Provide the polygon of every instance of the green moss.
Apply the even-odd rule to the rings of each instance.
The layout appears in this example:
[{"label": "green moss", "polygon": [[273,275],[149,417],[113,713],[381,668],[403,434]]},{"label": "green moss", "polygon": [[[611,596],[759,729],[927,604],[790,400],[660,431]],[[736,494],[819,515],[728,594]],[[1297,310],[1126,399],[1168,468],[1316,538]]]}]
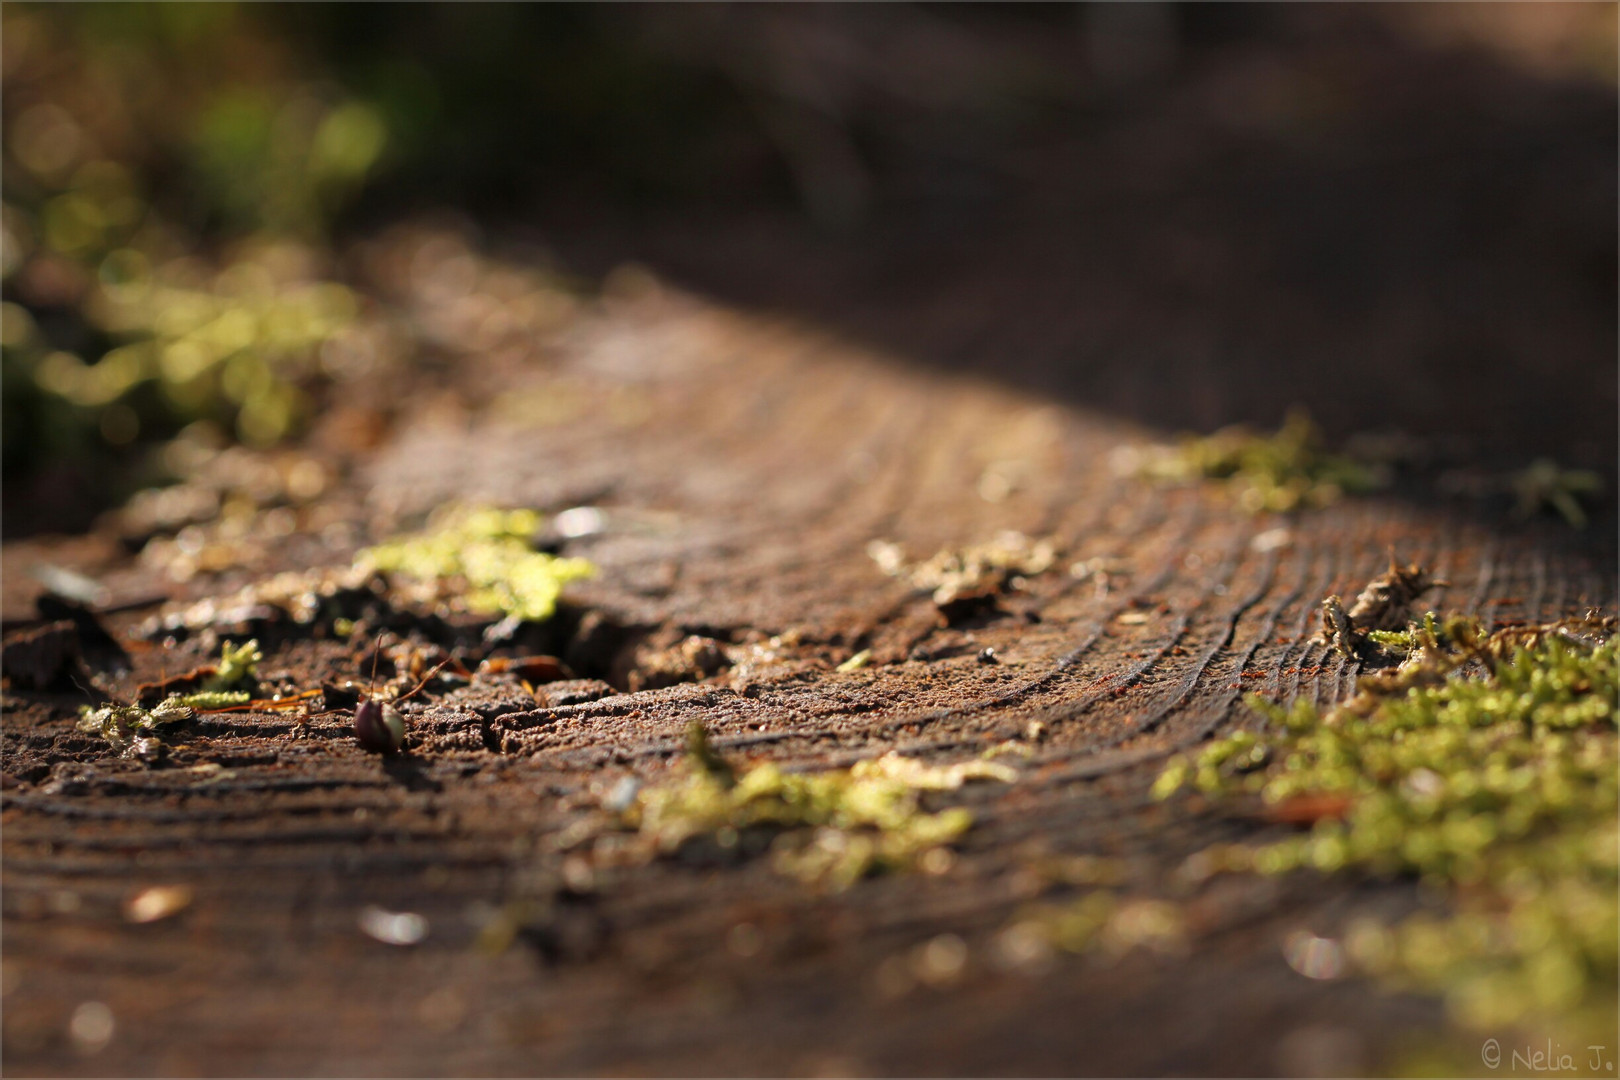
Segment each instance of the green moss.
[{"label": "green moss", "polygon": [[205,710],[225,708],[232,706],[245,704],[251,700],[251,696],[247,691],[205,690],[186,695],[180,695],[172,699],[187,707],[197,710]]},{"label": "green moss", "polygon": [[1264,733],[1242,732],[1170,764],[1154,789],[1163,798],[1189,784],[1213,796],[1253,792],[1275,807],[1315,800],[1343,809],[1324,816],[1306,833],[1255,849],[1248,860],[1221,860],[1272,875],[1302,869],[1417,875],[1452,898],[1449,915],[1420,917],[1393,928],[1364,925],[1348,944],[1363,968],[1395,983],[1441,994],[1458,1020],[1475,1027],[1536,1026],[1578,1037],[1611,1035],[1620,967],[1616,947],[1620,779],[1616,708],[1620,677],[1613,621],[1593,618],[1485,633],[1475,619],[1430,617],[1387,642],[1411,654],[1401,667],[1361,679],[1356,697],[1324,714],[1303,699],[1286,710],[1251,695],[1249,705],[1272,722]]},{"label": "green moss", "polygon": [[138,739],[152,735],[160,727],[190,719],[194,711],[173,697],[149,709],[133,705],[106,704],[98,708],[82,706],[77,727],[79,731],[100,735],[115,748],[121,750],[130,748]]},{"label": "green moss", "polygon": [[1416,641],[1412,632],[1404,630],[1397,631],[1368,630],[1366,634],[1366,639],[1386,651],[1393,653],[1408,653],[1416,647]]},{"label": "green moss", "polygon": [[99,734],[118,749],[127,749],[139,739],[154,737],[158,728],[192,718],[195,710],[221,708],[248,702],[251,695],[245,690],[232,689],[238,684],[252,681],[263,656],[257,641],[252,638],[238,646],[222,643],[220,660],[213,675],[204,681],[196,692],[185,695],[173,695],[149,709],[134,705],[107,704],[99,708],[82,707],[77,730]]},{"label": "green moss", "polygon": [[[1567,874],[1549,882],[1527,883],[1511,893],[1462,897],[1449,914],[1419,914],[1392,928],[1367,920],[1352,927],[1345,940],[1347,954],[1360,968],[1397,988],[1435,994],[1443,999],[1451,1016],[1460,1024],[1484,1032],[1517,1028],[1548,1032],[1569,1046],[1614,1045],[1619,912],[1612,875]],[[1603,844],[1613,851],[1613,831],[1606,838],[1592,837],[1593,847]]]},{"label": "green moss", "polygon": [[1118,908],[1118,901],[1114,893],[1095,890],[1070,903],[1062,905],[1045,905],[1034,908],[1013,924],[1013,932],[1036,937],[1049,947],[1073,953],[1084,953],[1094,946]]},{"label": "green moss", "polygon": [[451,511],[429,532],[366,549],[356,557],[359,567],[412,578],[426,589],[425,599],[444,600],[473,612],[496,613],[524,621],[543,621],[552,615],[563,585],[593,575],[596,569],[585,559],[556,557],[533,549],[532,539],[542,520],[538,513],[528,510],[485,509]]},{"label": "green moss", "polygon": [[703,724],[699,721],[693,721],[688,727],[686,735],[687,765],[728,790],[735,784],[736,778],[734,770],[713,745]]},{"label": "green moss", "polygon": [[251,639],[234,648],[228,641],[222,644],[220,661],[215,674],[204,682],[200,689],[205,694],[230,691],[241,683],[253,681],[256,677],[257,666],[264,658],[256,639]]},{"label": "green moss", "polygon": [[1273,511],[1284,512],[1303,507],[1320,507],[1336,501],[1342,494],[1372,491],[1388,482],[1380,469],[1346,456],[1325,452],[1319,430],[1303,410],[1292,410],[1278,433],[1262,436],[1241,425],[1225,428],[1207,437],[1185,437],[1177,447],[1165,447],[1133,459],[1130,472],[1163,483],[1185,484],[1202,479],[1223,481],[1240,505],[1250,512]]},{"label": "green moss", "polygon": [[772,860],[779,872],[841,890],[873,871],[906,869],[926,862],[972,827],[972,814],[962,807],[929,812],[921,807],[921,792],[955,789],[970,779],[1012,781],[1017,774],[1007,766],[977,761],[935,768],[893,753],[845,769],[806,774],[785,773],[772,764],[759,765],[740,776],[713,763],[716,756],[705,735],[692,738],[688,774],[677,781],[642,791],[627,812],[627,822],[637,828],[654,853],[669,855],[698,838],[711,838],[724,847],[736,846],[743,831],[761,829],[773,831]]}]

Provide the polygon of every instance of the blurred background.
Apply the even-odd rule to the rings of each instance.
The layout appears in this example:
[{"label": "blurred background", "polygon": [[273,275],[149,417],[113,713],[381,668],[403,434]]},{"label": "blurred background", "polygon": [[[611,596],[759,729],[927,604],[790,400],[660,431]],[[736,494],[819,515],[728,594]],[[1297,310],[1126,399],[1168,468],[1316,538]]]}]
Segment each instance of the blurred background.
[{"label": "blurred background", "polygon": [[479,358],[561,325],[605,276],[620,287],[644,272],[725,303],[792,314],[935,370],[977,372],[1088,408],[1172,430],[1278,422],[1289,404],[1304,403],[1334,438],[1381,432],[1435,461],[1515,469],[1540,456],[1615,476],[1617,339],[1616,10],[1614,4],[478,5],[11,4],[1,11],[4,528],[6,536],[87,529],[101,511],[183,472],[188,453],[300,446],[327,463],[286,482],[318,493],[321,471],[363,454],[423,400],[488,401]]}]

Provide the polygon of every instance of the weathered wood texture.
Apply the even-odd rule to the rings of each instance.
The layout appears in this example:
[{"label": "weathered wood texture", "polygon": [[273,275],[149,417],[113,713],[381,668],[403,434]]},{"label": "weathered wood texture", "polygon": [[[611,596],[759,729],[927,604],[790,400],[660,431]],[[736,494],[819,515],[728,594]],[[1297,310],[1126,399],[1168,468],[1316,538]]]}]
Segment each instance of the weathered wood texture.
[{"label": "weathered wood texture", "polygon": [[[520,694],[429,700],[412,716],[420,745],[396,762],[361,753],[343,718],[213,717],[190,725],[168,769],[120,761],[81,734],[54,698],[13,694],[5,714],[5,1054],[11,1073],[502,1074],[607,1072],[1260,1073],[1305,1067],[1286,1048],[1303,1028],[1349,1032],[1363,1068],[1406,1034],[1439,1025],[1434,1003],[1382,996],[1364,983],[1310,983],[1284,965],[1278,943],[1293,928],[1331,932],[1356,911],[1399,912],[1416,902],[1409,883],[1230,882],[1190,897],[1191,954],[1002,971],[990,942],[1033,892],[1028,866],[1041,852],[1111,854],[1129,859],[1132,889],[1154,893],[1184,856],[1217,839],[1259,835],[1257,823],[1150,801],[1146,790],[1164,756],[1246,720],[1242,691],[1330,700],[1345,695],[1357,671],[1314,639],[1320,598],[1357,589],[1397,552],[1450,580],[1440,604],[1501,620],[1548,618],[1614,602],[1609,540],[1491,521],[1422,487],[1287,517],[1241,515],[1215,490],[1163,490],[1114,475],[1109,452],[1142,433],[1122,423],[985,384],[911,371],[817,332],[654,291],[593,308],[556,339],[539,395],[571,394],[570,411],[416,422],[332,498],[396,521],[451,499],[608,510],[606,531],[566,545],[601,568],[571,595],[614,636],[561,643],[588,673],[620,678],[638,635],[673,629],[756,650],[708,681],[541,708]],[[1041,720],[1050,733],[1014,783],[964,789],[979,820],[947,874],[873,878],[842,894],[822,895],[774,874],[763,859],[712,866],[667,862],[566,877],[558,841],[620,776],[665,777],[692,718],[738,759],[814,768],[897,749],[935,761],[963,760]],[[1058,540],[1064,557],[988,614],[945,628],[931,600],[882,575],[865,548],[882,537],[920,557],[1009,529]],[[946,932],[968,943],[967,967],[949,986],[906,985],[889,961]],[[347,646],[281,641],[266,670],[363,678]],[[196,902],[171,921],[127,926],[118,905],[135,886],[193,884]],[[366,904],[422,913],[431,931],[416,948],[383,946],[355,929]],[[79,1057],[65,1034],[68,1014],[86,999],[110,1006],[117,1034],[97,1057]],[[494,956],[474,948],[491,910],[529,903],[529,931]],[[127,684],[201,660],[197,643],[139,652]],[[1118,559],[1105,585],[1066,573],[1072,561]],[[871,666],[841,675],[831,669],[858,648],[872,649]],[[987,469],[1013,480],[998,502],[980,493]],[[108,582],[137,592],[136,570]],[[108,619],[123,632],[146,613]],[[27,548],[7,559],[14,582]]]}]

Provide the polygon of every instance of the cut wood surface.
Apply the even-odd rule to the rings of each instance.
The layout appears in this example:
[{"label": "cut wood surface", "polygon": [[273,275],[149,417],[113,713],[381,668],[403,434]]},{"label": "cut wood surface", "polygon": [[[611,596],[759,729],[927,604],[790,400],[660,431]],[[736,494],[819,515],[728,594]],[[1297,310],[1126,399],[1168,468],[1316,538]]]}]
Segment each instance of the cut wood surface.
[{"label": "cut wood surface", "polygon": [[[1338,1033],[1359,1068],[1442,1021],[1436,1002],[1294,973],[1279,949],[1289,931],[1332,933],[1358,912],[1396,916],[1420,903],[1413,882],[1225,879],[1184,895],[1191,936],[1183,953],[1009,963],[997,936],[1034,898],[1075,895],[1048,866],[1067,854],[1121,858],[1127,894],[1164,895],[1183,859],[1213,842],[1294,829],[1147,794],[1166,756],[1253,720],[1242,694],[1335,701],[1350,692],[1358,668],[1317,638],[1322,597],[1354,594],[1397,554],[1449,582],[1431,604],[1505,622],[1615,609],[1611,531],[1582,535],[1554,521],[1520,525],[1421,483],[1286,516],[1242,514],[1219,487],[1163,488],[1119,474],[1116,452],[1160,433],[973,379],[922,372],[790,320],[753,316],[647,284],[585,307],[549,340],[544,375],[508,374],[493,407],[468,413],[421,400],[388,441],[305,512],[326,525],[264,546],[259,563],[164,586],[169,602],[102,616],[134,664],[104,686],[123,695],[217,656],[213,635],[136,637],[151,619],[287,569],[346,564],[355,549],[449,502],[601,511],[559,547],[598,566],[540,638],[579,678],[525,690],[513,678],[424,691],[408,703],[408,753],[385,759],[355,746],[348,713],[215,712],[184,726],[161,767],[123,758],[75,727],[70,694],[13,690],[4,722],[6,1065],[13,1074],[1065,1073],[1263,1073],[1307,1069],[1300,1033]],[[614,864],[579,839],[621,777],[656,783],[679,773],[684,731],[696,719],[730,760],[811,771],[897,752],[949,764],[1017,739],[1016,782],[969,785],[951,798],[977,817],[948,866],[869,878],[840,893],[778,875],[764,858]],[[928,592],[884,572],[869,545],[895,543],[914,561],[1011,532],[1054,544],[1056,561],[947,619]],[[84,540],[76,550],[27,541],[6,550],[7,615],[32,619],[30,566],[49,561],[95,572],[109,609],[149,598],[155,575],[116,548]],[[303,688],[366,679],[371,644],[244,620],[266,645],[261,675]],[[67,1018],[85,1000],[109,1007],[117,1034],[95,1058],[76,1054]],[[425,918],[421,943],[390,946],[359,929],[369,906]],[[190,888],[185,909],[152,923],[131,923],[125,902],[152,885]],[[724,657],[715,673],[682,672],[675,654],[696,636]]]}]

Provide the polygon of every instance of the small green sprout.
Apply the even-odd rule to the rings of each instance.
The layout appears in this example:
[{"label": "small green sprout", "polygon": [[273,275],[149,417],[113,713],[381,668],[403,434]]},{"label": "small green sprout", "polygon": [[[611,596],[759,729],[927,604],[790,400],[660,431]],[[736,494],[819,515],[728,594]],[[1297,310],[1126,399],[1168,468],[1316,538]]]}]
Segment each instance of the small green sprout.
[{"label": "small green sprout", "polygon": [[136,705],[107,704],[98,708],[81,707],[77,730],[100,735],[118,750],[127,751],[155,739],[158,728],[192,718],[197,710],[219,709],[247,703],[252,697],[247,691],[232,689],[235,685],[255,678],[257,666],[264,658],[257,641],[249,640],[236,647],[225,641],[214,674],[204,681],[196,692],[184,695],[173,695],[149,709]]},{"label": "small green sprout", "polygon": [[1129,471],[1149,479],[1172,484],[1186,484],[1202,478],[1223,481],[1244,509],[1254,514],[1264,511],[1287,512],[1303,507],[1321,507],[1336,501],[1343,494],[1368,492],[1387,485],[1387,477],[1380,467],[1323,450],[1320,431],[1304,410],[1291,409],[1281,429],[1272,436],[1259,435],[1241,425],[1225,428],[1207,437],[1185,437],[1177,448],[1163,447],[1142,456],[1132,456]]},{"label": "small green sprout", "polygon": [[257,666],[264,658],[256,639],[251,639],[233,648],[229,641],[222,644],[220,660],[215,674],[202,684],[201,690],[205,692],[229,691],[241,683],[253,680],[257,673]]},{"label": "small green sprout", "polygon": [[1370,630],[1366,632],[1366,639],[1385,651],[1394,654],[1406,654],[1411,652],[1416,646],[1414,638],[1410,631],[1392,631]]},{"label": "small green sprout", "polygon": [[540,515],[530,510],[477,509],[452,511],[430,532],[365,549],[357,557],[358,567],[412,578],[424,588],[426,600],[446,600],[471,612],[496,613],[521,621],[539,622],[550,618],[565,584],[592,576],[596,569],[585,559],[556,557],[533,549],[532,539],[542,521]]}]

